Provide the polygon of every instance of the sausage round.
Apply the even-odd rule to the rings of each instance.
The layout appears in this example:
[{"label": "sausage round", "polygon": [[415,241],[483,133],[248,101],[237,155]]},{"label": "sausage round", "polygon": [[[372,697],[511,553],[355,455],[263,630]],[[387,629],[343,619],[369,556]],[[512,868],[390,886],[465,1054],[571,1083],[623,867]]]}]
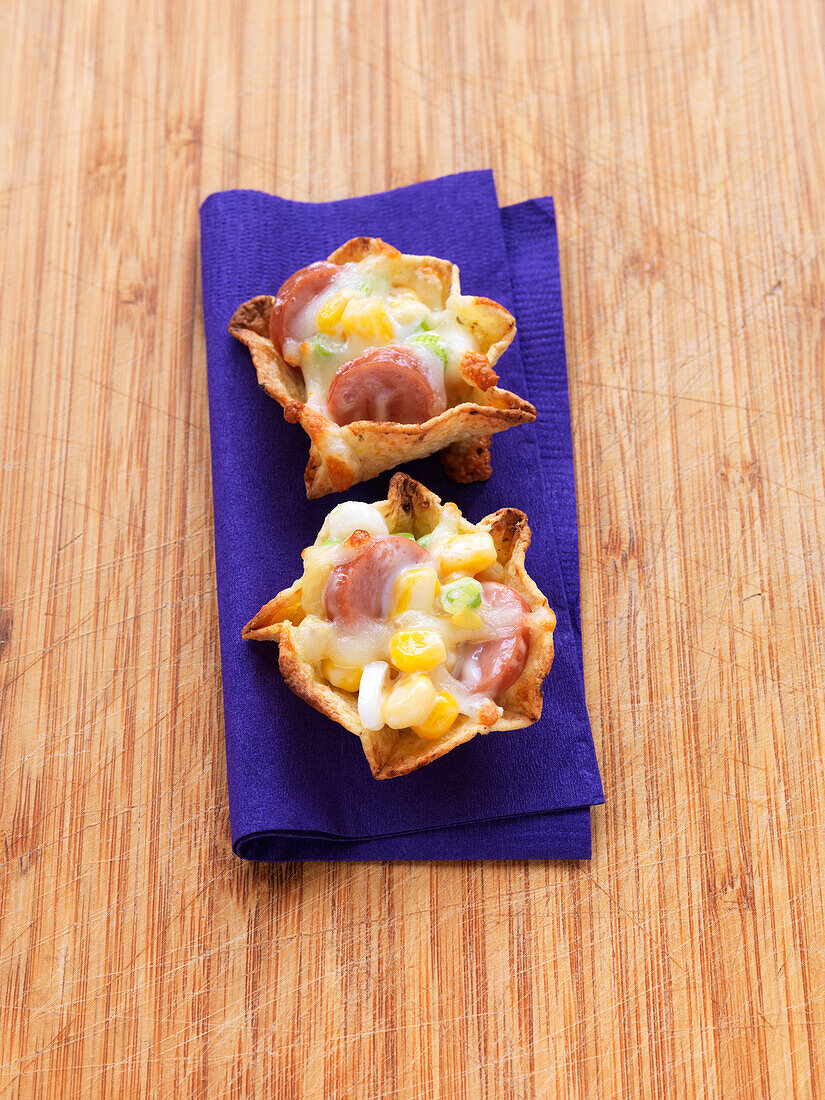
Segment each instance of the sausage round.
[{"label": "sausage round", "polygon": [[340,367],[334,376],[328,392],[327,405],[331,418],[341,426],[357,421],[392,422],[408,424],[419,424],[446,410],[446,400],[443,390],[438,393],[418,357],[410,348],[389,345],[368,351]]},{"label": "sausage round", "polygon": [[427,557],[426,551],[414,540],[396,536],[389,536],[372,540],[355,556],[332,569],[324,589],[324,607],[329,620],[368,618],[378,620],[386,618],[393,581],[400,571],[418,563]]},{"label": "sausage round", "polygon": [[284,358],[283,344],[286,339],[290,337],[292,325],[297,317],[310,301],[326,289],[340,269],[335,265],[325,261],[321,261],[312,264],[296,272],[285,281],[279,290],[271,312],[269,326],[270,337],[277,352]]},{"label": "sausage round", "polygon": [[509,688],[520,676],[526,663],[529,647],[529,632],[524,622],[524,617],[529,611],[529,607],[520,595],[509,586],[495,582],[483,582],[482,587],[482,604],[491,608],[512,610],[516,621],[501,637],[481,643],[465,643],[461,656],[458,678],[473,691],[494,699]]}]

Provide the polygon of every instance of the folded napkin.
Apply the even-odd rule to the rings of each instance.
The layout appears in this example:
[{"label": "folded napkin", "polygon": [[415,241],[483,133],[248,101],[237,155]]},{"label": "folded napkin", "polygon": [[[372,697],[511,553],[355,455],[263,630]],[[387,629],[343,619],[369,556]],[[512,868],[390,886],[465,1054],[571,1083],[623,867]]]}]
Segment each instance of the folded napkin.
[{"label": "folded napkin", "polygon": [[[368,859],[590,858],[590,806],[604,801],[584,697],[579,610],[578,543],[557,242],[552,199],[540,199],[499,210],[492,173],[474,171],[376,195],[321,204],[298,203],[257,192],[239,191],[212,194],[201,207],[203,300],[207,348],[216,553],[228,781],[233,847],[238,856],[254,860]],[[534,534],[526,565],[557,614],[556,657],[545,684],[543,718],[525,730],[480,736],[411,776],[374,781],[357,738],[320,715],[286,689],[278,671],[276,644],[242,642],[241,627],[262,605],[301,573],[300,550],[313,541],[326,513],[344,497],[371,501],[385,497],[391,472],[341,495],[307,502],[302,478],[309,440],[299,427],[285,423],[280,406],[259,389],[248,351],[226,333],[235,307],[259,293],[274,293],[290,273],[329,254],[338,244],[358,235],[380,236],[404,252],[445,257],[460,265],[462,292],[482,294],[502,303],[515,314],[520,334],[498,364],[503,386],[531,399],[540,413],[536,424],[513,428],[493,438],[493,478],[467,487],[448,481],[436,456],[403,467],[474,521],[505,505],[525,510]]]}]

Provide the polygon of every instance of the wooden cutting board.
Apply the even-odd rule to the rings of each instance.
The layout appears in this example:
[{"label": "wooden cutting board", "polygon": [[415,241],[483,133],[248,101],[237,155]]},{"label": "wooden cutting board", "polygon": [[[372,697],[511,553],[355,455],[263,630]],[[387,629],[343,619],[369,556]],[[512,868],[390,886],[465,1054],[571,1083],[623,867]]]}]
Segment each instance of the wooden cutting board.
[{"label": "wooden cutting board", "polygon": [[[12,1097],[251,1096],[287,1098],[788,1097],[823,1093],[825,1026],[823,889],[825,514],[823,188],[825,177],[825,13],[817,1],[689,3],[355,2],[11,0],[2,34],[0,390],[0,698],[3,864],[0,922],[0,1082]],[[241,186],[320,201],[492,165],[504,204],[552,192],[559,214],[580,519],[586,688],[609,803],[594,813],[594,860],[585,864],[244,865],[231,855],[223,751],[197,210],[210,191]]]}]

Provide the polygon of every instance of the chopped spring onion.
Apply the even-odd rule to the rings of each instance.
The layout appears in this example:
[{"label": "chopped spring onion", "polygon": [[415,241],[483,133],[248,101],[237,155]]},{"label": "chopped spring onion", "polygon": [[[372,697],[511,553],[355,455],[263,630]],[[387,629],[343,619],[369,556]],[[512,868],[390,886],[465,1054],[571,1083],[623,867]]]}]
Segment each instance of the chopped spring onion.
[{"label": "chopped spring onion", "polygon": [[481,607],[481,583],[474,578],[467,577],[458,580],[444,586],[441,591],[439,599],[444,610],[451,615],[459,614],[464,611]]},{"label": "chopped spring onion", "polygon": [[319,334],[314,337],[312,341],[312,352],[315,359],[322,362],[332,358],[337,352],[341,350],[342,345],[326,336]]},{"label": "chopped spring onion", "polygon": [[425,348],[438,357],[446,370],[448,359],[448,353],[447,348],[443,340],[434,332],[425,331],[425,332],[418,334],[412,336],[408,342],[417,344]]}]

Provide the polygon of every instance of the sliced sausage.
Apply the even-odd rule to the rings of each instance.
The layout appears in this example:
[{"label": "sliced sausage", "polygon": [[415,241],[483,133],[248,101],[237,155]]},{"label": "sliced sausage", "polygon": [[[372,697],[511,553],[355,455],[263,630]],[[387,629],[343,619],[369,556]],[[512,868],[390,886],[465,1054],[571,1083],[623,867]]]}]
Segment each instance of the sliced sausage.
[{"label": "sliced sausage", "polygon": [[507,585],[494,582],[484,582],[482,586],[482,605],[491,608],[513,611],[513,625],[506,627],[501,637],[482,643],[467,643],[463,646],[457,671],[459,680],[473,691],[494,699],[509,688],[518,679],[526,663],[529,646],[529,632],[524,622],[524,617],[529,611],[529,607],[520,595]]},{"label": "sliced sausage", "polygon": [[272,343],[283,359],[283,342],[291,336],[291,329],[297,317],[310,301],[326,289],[340,269],[335,265],[322,260],[298,271],[285,281],[279,290],[270,317],[269,331]]},{"label": "sliced sausage", "polygon": [[355,556],[332,569],[324,589],[324,606],[329,620],[369,618],[378,620],[386,618],[393,582],[400,571],[418,563],[427,557],[426,551],[415,541],[397,536],[389,536],[372,540]]},{"label": "sliced sausage", "polygon": [[333,378],[327,397],[327,405],[331,418],[341,426],[357,421],[392,422],[408,424],[419,424],[444,411],[446,407],[445,393],[436,390],[423,365],[413,350],[399,346],[390,345],[370,350],[340,367]]}]

